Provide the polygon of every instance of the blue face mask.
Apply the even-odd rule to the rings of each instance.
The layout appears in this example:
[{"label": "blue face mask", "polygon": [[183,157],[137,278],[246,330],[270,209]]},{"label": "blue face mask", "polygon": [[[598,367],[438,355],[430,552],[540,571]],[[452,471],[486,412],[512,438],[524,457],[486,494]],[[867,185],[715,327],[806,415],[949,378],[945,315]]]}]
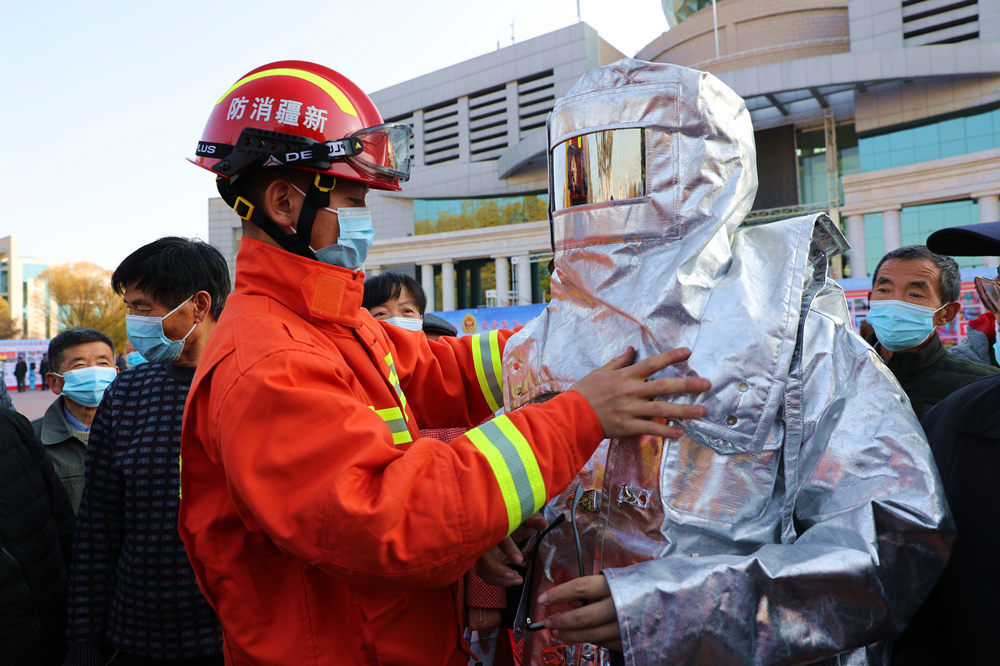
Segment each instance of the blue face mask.
[{"label": "blue face mask", "polygon": [[[336,244],[324,247],[314,251],[319,261],[352,270],[359,270],[367,259],[369,249],[374,239],[373,221],[370,209],[363,207],[336,208],[326,208],[322,209],[337,215],[339,226],[339,236]],[[293,185],[294,190],[305,196],[304,192]]]},{"label": "blue face mask", "polygon": [[100,403],[106,388],[115,378],[117,374],[117,368],[113,366],[91,366],[67,371],[63,374],[53,373],[64,379],[62,394],[76,403],[88,407],[97,407]]},{"label": "blue face mask", "polygon": [[146,362],[146,359],[137,351],[132,351],[127,354],[125,358],[130,368]]},{"label": "blue face mask", "polygon": [[900,351],[919,346],[928,339],[935,329],[933,317],[942,308],[934,309],[898,300],[871,300],[870,309],[866,319],[872,326],[880,344],[890,351]]},{"label": "blue face mask", "polygon": [[126,315],[126,329],[129,340],[135,348],[147,361],[158,362],[172,362],[178,358],[184,346],[185,341],[197,324],[193,325],[191,329],[179,340],[171,340],[165,336],[162,324],[163,320],[170,316],[191,299],[193,294],[168,313],[161,317]]},{"label": "blue face mask", "polygon": [[374,239],[373,221],[369,208],[336,208],[340,229],[337,244],[328,246],[315,251],[319,261],[353,270],[359,270],[367,259],[369,249]]}]

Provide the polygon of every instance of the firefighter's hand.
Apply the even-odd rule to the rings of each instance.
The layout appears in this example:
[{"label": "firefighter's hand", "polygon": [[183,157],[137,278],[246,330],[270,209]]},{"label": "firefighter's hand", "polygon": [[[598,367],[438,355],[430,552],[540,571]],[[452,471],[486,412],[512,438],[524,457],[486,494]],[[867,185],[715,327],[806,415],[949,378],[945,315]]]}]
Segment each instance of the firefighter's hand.
[{"label": "firefighter's hand", "polygon": [[470,630],[478,632],[480,647],[483,653],[489,652],[489,639],[493,632],[500,626],[501,620],[501,610],[492,608],[471,607],[467,609],[467,624]]},{"label": "firefighter's hand", "polygon": [[677,404],[655,398],[683,393],[698,394],[711,388],[709,380],[698,377],[674,377],[646,381],[650,376],[671,365],[688,359],[691,352],[687,349],[676,349],[663,352],[634,363],[635,351],[630,347],[627,352],[582,378],[570,387],[584,396],[594,410],[607,438],[647,435],[654,435],[669,438],[680,438],[683,433],[682,428],[667,424],[672,421],[701,418],[707,412],[703,406]]},{"label": "firefighter's hand", "polygon": [[573,604],[586,599],[589,603],[580,607],[546,616],[545,625],[557,640],[568,644],[588,642],[610,649],[621,650],[622,646],[616,611],[606,578],[602,575],[591,575],[574,579],[549,589],[538,597],[538,602],[546,607],[561,604]]},{"label": "firefighter's hand", "polygon": [[515,542],[526,539],[532,532],[546,527],[547,521],[540,512],[533,515],[521,525],[508,537],[482,555],[475,565],[476,571],[483,580],[493,585],[504,587],[519,585],[523,582],[522,577],[507,565],[511,563],[521,566],[525,565],[524,559]]}]

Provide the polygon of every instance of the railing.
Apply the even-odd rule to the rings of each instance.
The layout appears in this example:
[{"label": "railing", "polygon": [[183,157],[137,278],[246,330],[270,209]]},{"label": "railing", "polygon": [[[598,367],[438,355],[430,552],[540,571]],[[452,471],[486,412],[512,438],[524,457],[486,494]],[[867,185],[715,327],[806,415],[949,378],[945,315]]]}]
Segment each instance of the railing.
[{"label": "railing", "polygon": [[838,202],[819,202],[766,209],[752,210],[744,219],[743,226],[752,226],[807,214],[822,212],[829,212],[838,207]]}]

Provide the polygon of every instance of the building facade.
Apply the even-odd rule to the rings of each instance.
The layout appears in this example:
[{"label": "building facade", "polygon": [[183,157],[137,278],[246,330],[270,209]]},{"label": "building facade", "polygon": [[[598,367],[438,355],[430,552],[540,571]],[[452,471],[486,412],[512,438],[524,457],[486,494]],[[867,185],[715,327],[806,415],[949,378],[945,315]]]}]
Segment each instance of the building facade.
[{"label": "building facade", "polygon": [[0,295],[7,303],[11,317],[20,329],[20,337],[27,339],[49,339],[58,332],[58,307],[50,292],[47,279],[40,277],[42,272],[53,265],[53,262],[21,256],[16,236],[12,235],[0,239]]},{"label": "building facade", "polygon": [[[674,63],[713,72],[747,100],[756,131],[760,188],[750,224],[813,210],[829,210],[840,222],[852,246],[837,276],[869,276],[882,254],[901,245],[920,244],[938,227],[1000,220],[1000,0],[718,0],[713,12],[712,1],[663,0],[664,11],[673,27],[636,54],[639,59]],[[996,257],[958,259],[962,267],[996,266]]]},{"label": "building facade", "polygon": [[[634,56],[640,59],[678,64],[715,73],[746,100],[755,128],[760,186],[748,225],[825,210],[840,224],[853,247],[834,267],[835,278],[865,278],[885,252],[905,244],[918,244],[939,227],[1000,220],[1000,0],[716,0],[663,0],[665,32]],[[551,244],[547,219],[546,114],[586,70],[624,57],[586,24],[578,23],[371,94],[387,122],[406,122],[414,128],[412,177],[400,193],[371,192],[368,201],[374,215],[377,236],[365,268],[370,274],[389,269],[414,275],[424,286],[431,311],[546,301]],[[220,199],[209,201],[210,239],[231,261],[238,246],[240,222]],[[995,257],[958,258],[963,269],[998,265]]]}]

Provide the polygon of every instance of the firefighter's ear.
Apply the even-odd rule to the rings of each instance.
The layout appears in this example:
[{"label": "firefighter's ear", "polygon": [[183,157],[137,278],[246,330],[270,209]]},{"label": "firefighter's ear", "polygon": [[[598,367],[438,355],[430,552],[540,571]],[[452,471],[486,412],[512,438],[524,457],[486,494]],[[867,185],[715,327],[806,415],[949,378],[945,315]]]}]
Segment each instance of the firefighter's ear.
[{"label": "firefighter's ear", "polygon": [[269,183],[264,191],[263,200],[264,212],[274,223],[292,233],[299,216],[299,211],[304,199],[303,195],[299,194],[291,182],[282,178],[278,178]]}]

